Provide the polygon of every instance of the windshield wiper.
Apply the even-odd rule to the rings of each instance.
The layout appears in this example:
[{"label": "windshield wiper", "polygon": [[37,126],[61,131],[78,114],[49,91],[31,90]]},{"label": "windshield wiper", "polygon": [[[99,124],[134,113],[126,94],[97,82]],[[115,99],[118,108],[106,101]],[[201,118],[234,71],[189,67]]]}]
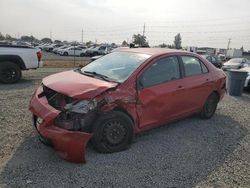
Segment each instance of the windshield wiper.
[{"label": "windshield wiper", "polygon": [[105,75],[103,75],[94,71],[84,71],[81,73],[91,76],[96,76],[106,81],[111,82],[113,82],[120,83],[116,81],[116,80],[109,77]]}]

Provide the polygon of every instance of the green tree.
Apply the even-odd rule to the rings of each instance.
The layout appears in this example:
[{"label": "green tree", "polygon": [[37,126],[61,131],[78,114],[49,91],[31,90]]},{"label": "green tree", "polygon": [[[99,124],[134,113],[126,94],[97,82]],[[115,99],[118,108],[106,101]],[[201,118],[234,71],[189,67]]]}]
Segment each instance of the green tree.
[{"label": "green tree", "polygon": [[140,46],[144,46],[145,47],[149,45],[147,41],[146,40],[146,36],[140,35],[142,34],[136,34],[138,35],[134,34],[133,37],[133,43],[139,45]]},{"label": "green tree", "polygon": [[86,46],[90,46],[92,43],[92,41],[88,41],[87,43],[86,41]]},{"label": "green tree", "polygon": [[16,39],[10,36],[12,35],[6,34],[5,39],[9,41],[12,41]]},{"label": "green tree", "polygon": [[38,40],[33,36],[21,36],[21,40],[25,42],[33,42]]},{"label": "green tree", "polygon": [[49,38],[44,38],[40,40],[43,42],[46,43],[52,43],[52,40]]},{"label": "green tree", "polygon": [[164,48],[168,47],[168,45],[164,43],[163,43],[159,45],[160,48]]},{"label": "green tree", "polygon": [[180,33],[178,33],[174,38],[174,48],[176,49],[180,49],[183,47],[181,45],[182,41]]},{"label": "green tree", "polygon": [[5,40],[5,39],[4,35],[2,35],[1,31],[0,34],[0,40]]},{"label": "green tree", "polygon": [[240,48],[243,53],[244,51],[244,47],[243,46]]},{"label": "green tree", "polygon": [[122,46],[128,46],[129,45],[125,40],[122,42]]}]

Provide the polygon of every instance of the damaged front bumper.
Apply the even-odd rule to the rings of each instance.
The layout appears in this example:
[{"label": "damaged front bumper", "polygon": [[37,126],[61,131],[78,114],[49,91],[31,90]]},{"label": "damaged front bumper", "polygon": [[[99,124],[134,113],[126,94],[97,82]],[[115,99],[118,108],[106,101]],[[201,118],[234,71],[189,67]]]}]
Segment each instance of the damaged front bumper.
[{"label": "damaged front bumper", "polygon": [[[55,125],[54,121],[56,117],[60,114],[60,111],[56,109],[49,105],[47,100],[44,96],[39,98],[38,95],[44,91],[40,86],[35,92],[32,97],[29,108],[33,115],[34,124],[36,127],[38,132],[44,137],[51,141],[56,152],[60,157],[68,161],[78,163],[82,162],[86,162],[85,159],[85,154],[86,146],[88,142],[92,136],[92,134],[84,132],[78,131],[72,131],[61,128]],[[38,123],[37,120],[38,118],[43,120]]]}]

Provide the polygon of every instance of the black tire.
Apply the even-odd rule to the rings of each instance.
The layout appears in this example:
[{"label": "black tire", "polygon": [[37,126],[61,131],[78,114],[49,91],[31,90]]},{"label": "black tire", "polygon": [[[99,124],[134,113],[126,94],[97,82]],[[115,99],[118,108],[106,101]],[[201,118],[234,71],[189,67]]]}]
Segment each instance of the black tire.
[{"label": "black tire", "polygon": [[7,84],[11,84],[15,83],[20,80],[22,75],[21,70],[21,68],[16,64],[12,62],[0,62],[0,82]]},{"label": "black tire", "polygon": [[68,56],[68,53],[66,52],[63,53],[64,56]]},{"label": "black tire", "polygon": [[84,57],[84,54],[82,53],[81,52],[80,57]]},{"label": "black tire", "polygon": [[47,146],[53,147],[51,146],[53,146],[51,141],[48,139],[44,137],[40,134],[39,135],[39,141],[43,144]]},{"label": "black tire", "polygon": [[200,115],[202,119],[210,119],[214,114],[216,110],[218,102],[219,102],[219,97],[216,93],[212,93],[207,99],[204,105]]},{"label": "black tire", "polygon": [[94,147],[98,152],[105,153],[109,153],[118,152],[127,149],[131,144],[133,139],[134,133],[134,128],[132,120],[125,114],[124,113],[115,111],[108,114],[102,115],[94,124],[93,129],[93,133],[92,142]]}]

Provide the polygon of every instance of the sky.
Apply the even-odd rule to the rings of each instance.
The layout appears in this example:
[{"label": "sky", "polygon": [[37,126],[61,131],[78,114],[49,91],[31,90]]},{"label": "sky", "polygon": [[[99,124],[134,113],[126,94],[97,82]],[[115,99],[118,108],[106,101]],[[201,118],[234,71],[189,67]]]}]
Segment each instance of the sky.
[{"label": "sky", "polygon": [[230,38],[230,48],[240,48],[242,45],[246,50],[250,50],[250,0],[0,0],[0,32],[3,34],[9,34],[15,37],[19,37],[23,35],[32,35],[39,39],[46,37],[50,37],[54,40],[81,41],[83,35],[83,42],[94,41],[101,43],[107,42],[108,43],[114,42],[120,44],[125,40],[131,43],[133,34],[143,34],[143,26],[145,23],[145,35],[150,45],[157,45],[163,43],[172,44],[176,34],[180,33],[182,37],[182,46],[196,46],[226,48]]}]

